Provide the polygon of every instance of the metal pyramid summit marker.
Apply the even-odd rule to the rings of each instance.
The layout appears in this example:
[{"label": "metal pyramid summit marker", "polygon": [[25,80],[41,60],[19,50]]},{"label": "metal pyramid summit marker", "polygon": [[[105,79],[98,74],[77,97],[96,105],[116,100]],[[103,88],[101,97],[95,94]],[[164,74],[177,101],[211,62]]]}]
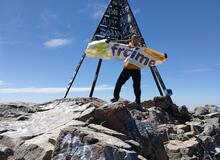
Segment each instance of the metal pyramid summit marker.
[{"label": "metal pyramid summit marker", "polygon": [[[123,40],[130,39],[133,34],[140,35],[138,36],[142,37],[142,35],[139,29],[129,4],[127,0],[111,0],[101,20],[100,24],[99,24],[95,33],[92,39],[93,40],[98,40],[108,38],[114,40]],[[144,45],[145,44],[144,40],[142,40],[142,44]]]},{"label": "metal pyramid summit marker", "polygon": [[[142,46],[146,46],[145,42],[137,24],[137,23],[133,14],[130,6],[128,2],[128,0],[111,0],[93,36],[91,40],[91,41],[104,39],[119,40],[129,40],[133,34],[139,35],[142,39]],[[156,67],[151,67],[150,69],[161,96],[165,95],[169,97],[172,103],[170,96],[171,94],[172,96],[172,90],[166,88],[166,87]],[[69,84],[66,92],[64,96],[64,98],[66,98],[74,81],[83,62],[86,56],[86,55],[84,52],[77,67],[76,68],[72,78]],[[92,97],[95,88],[99,73],[102,62],[101,58],[98,63],[94,79],[89,96],[90,97]]]}]

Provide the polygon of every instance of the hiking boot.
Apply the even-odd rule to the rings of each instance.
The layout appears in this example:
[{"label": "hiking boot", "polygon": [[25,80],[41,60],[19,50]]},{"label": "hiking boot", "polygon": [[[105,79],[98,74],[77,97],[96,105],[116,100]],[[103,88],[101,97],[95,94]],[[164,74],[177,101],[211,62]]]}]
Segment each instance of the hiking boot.
[{"label": "hiking boot", "polygon": [[120,98],[115,98],[115,97],[110,100],[112,103],[113,103],[118,101],[119,99]]},{"label": "hiking boot", "polygon": [[139,105],[137,102],[132,102],[128,105],[129,107],[129,109],[134,109],[138,110],[142,112],[145,112],[147,110],[143,109],[143,108],[140,103]]},{"label": "hiking boot", "polygon": [[136,99],[135,102],[136,104],[141,105],[140,99]]},{"label": "hiking boot", "polygon": [[140,100],[135,99],[137,100],[135,101],[136,105],[136,109],[143,112],[144,111],[146,111],[144,109],[141,105],[141,104]]},{"label": "hiking boot", "polygon": [[135,108],[138,110],[142,112],[143,112],[147,111],[142,107],[140,106],[142,105],[139,105]]}]

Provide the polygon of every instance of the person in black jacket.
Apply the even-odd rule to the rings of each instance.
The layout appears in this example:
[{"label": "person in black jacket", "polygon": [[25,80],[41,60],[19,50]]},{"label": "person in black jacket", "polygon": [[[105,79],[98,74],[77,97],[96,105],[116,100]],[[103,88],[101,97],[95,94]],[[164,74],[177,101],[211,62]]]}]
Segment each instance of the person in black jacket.
[{"label": "person in black jacket", "polygon": [[[139,106],[141,102],[141,91],[140,87],[141,83],[141,72],[140,67],[125,61],[124,67],[116,83],[114,91],[114,96],[111,100],[111,102],[115,102],[119,100],[120,96],[120,92],[122,87],[130,77],[132,77],[133,83],[134,93],[136,98],[135,101]],[[133,35],[131,39],[131,40],[128,45],[136,47],[140,47],[141,45],[141,37],[137,35]]]}]

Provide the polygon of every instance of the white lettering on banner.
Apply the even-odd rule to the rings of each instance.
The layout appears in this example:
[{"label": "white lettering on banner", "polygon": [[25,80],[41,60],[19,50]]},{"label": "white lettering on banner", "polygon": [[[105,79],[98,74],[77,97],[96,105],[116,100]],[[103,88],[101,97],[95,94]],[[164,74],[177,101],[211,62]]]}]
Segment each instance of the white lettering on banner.
[{"label": "white lettering on banner", "polygon": [[130,63],[138,65],[136,64],[138,64],[142,67],[147,67],[145,66],[151,67],[149,66],[154,66],[156,62],[154,61],[156,60],[150,59],[149,58],[146,54],[144,55],[143,53],[139,52],[137,52],[141,49],[138,47],[134,47],[123,45],[121,43],[121,45],[117,43],[114,43],[112,47],[111,46],[112,52],[112,56],[115,57],[122,57],[122,59],[125,59],[129,57],[129,59],[128,59]]},{"label": "white lettering on banner", "polygon": [[106,43],[106,40],[101,40],[99,41],[94,41],[90,43],[89,44],[85,52],[88,57],[96,57],[104,59],[111,59],[124,60],[127,62],[144,68],[154,66],[162,63],[166,60],[165,55],[161,53],[148,48],[142,47],[134,47],[127,45],[119,43],[112,42]]}]

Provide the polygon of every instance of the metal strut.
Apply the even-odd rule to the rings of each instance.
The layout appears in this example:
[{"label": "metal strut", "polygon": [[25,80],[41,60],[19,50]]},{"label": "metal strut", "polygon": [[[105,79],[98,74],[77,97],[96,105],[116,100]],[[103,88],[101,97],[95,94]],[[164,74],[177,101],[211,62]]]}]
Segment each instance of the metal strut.
[{"label": "metal strut", "polygon": [[[156,66],[152,66],[154,67],[151,67],[151,70],[157,86],[159,91],[162,97],[163,95],[163,93],[164,91],[165,96],[167,96],[172,104],[173,102],[171,98],[172,93],[173,94],[171,89],[167,89],[162,79],[158,70]],[[163,90],[163,92],[162,92],[161,87]]]},{"label": "metal strut", "polygon": [[64,96],[64,98],[66,98],[74,81],[82,64],[85,58],[86,54],[84,53],[81,57],[78,65],[73,75],[73,77],[69,83],[69,85],[66,92]]},{"label": "metal strut", "polygon": [[91,98],[93,95],[96,84],[98,77],[102,62],[102,59],[99,59],[99,60],[96,71],[93,83],[91,88],[89,97]]},{"label": "metal strut", "polygon": [[155,82],[159,91],[160,95],[163,96],[163,93],[158,80],[156,75],[152,67],[150,67],[151,72],[153,76]]}]

